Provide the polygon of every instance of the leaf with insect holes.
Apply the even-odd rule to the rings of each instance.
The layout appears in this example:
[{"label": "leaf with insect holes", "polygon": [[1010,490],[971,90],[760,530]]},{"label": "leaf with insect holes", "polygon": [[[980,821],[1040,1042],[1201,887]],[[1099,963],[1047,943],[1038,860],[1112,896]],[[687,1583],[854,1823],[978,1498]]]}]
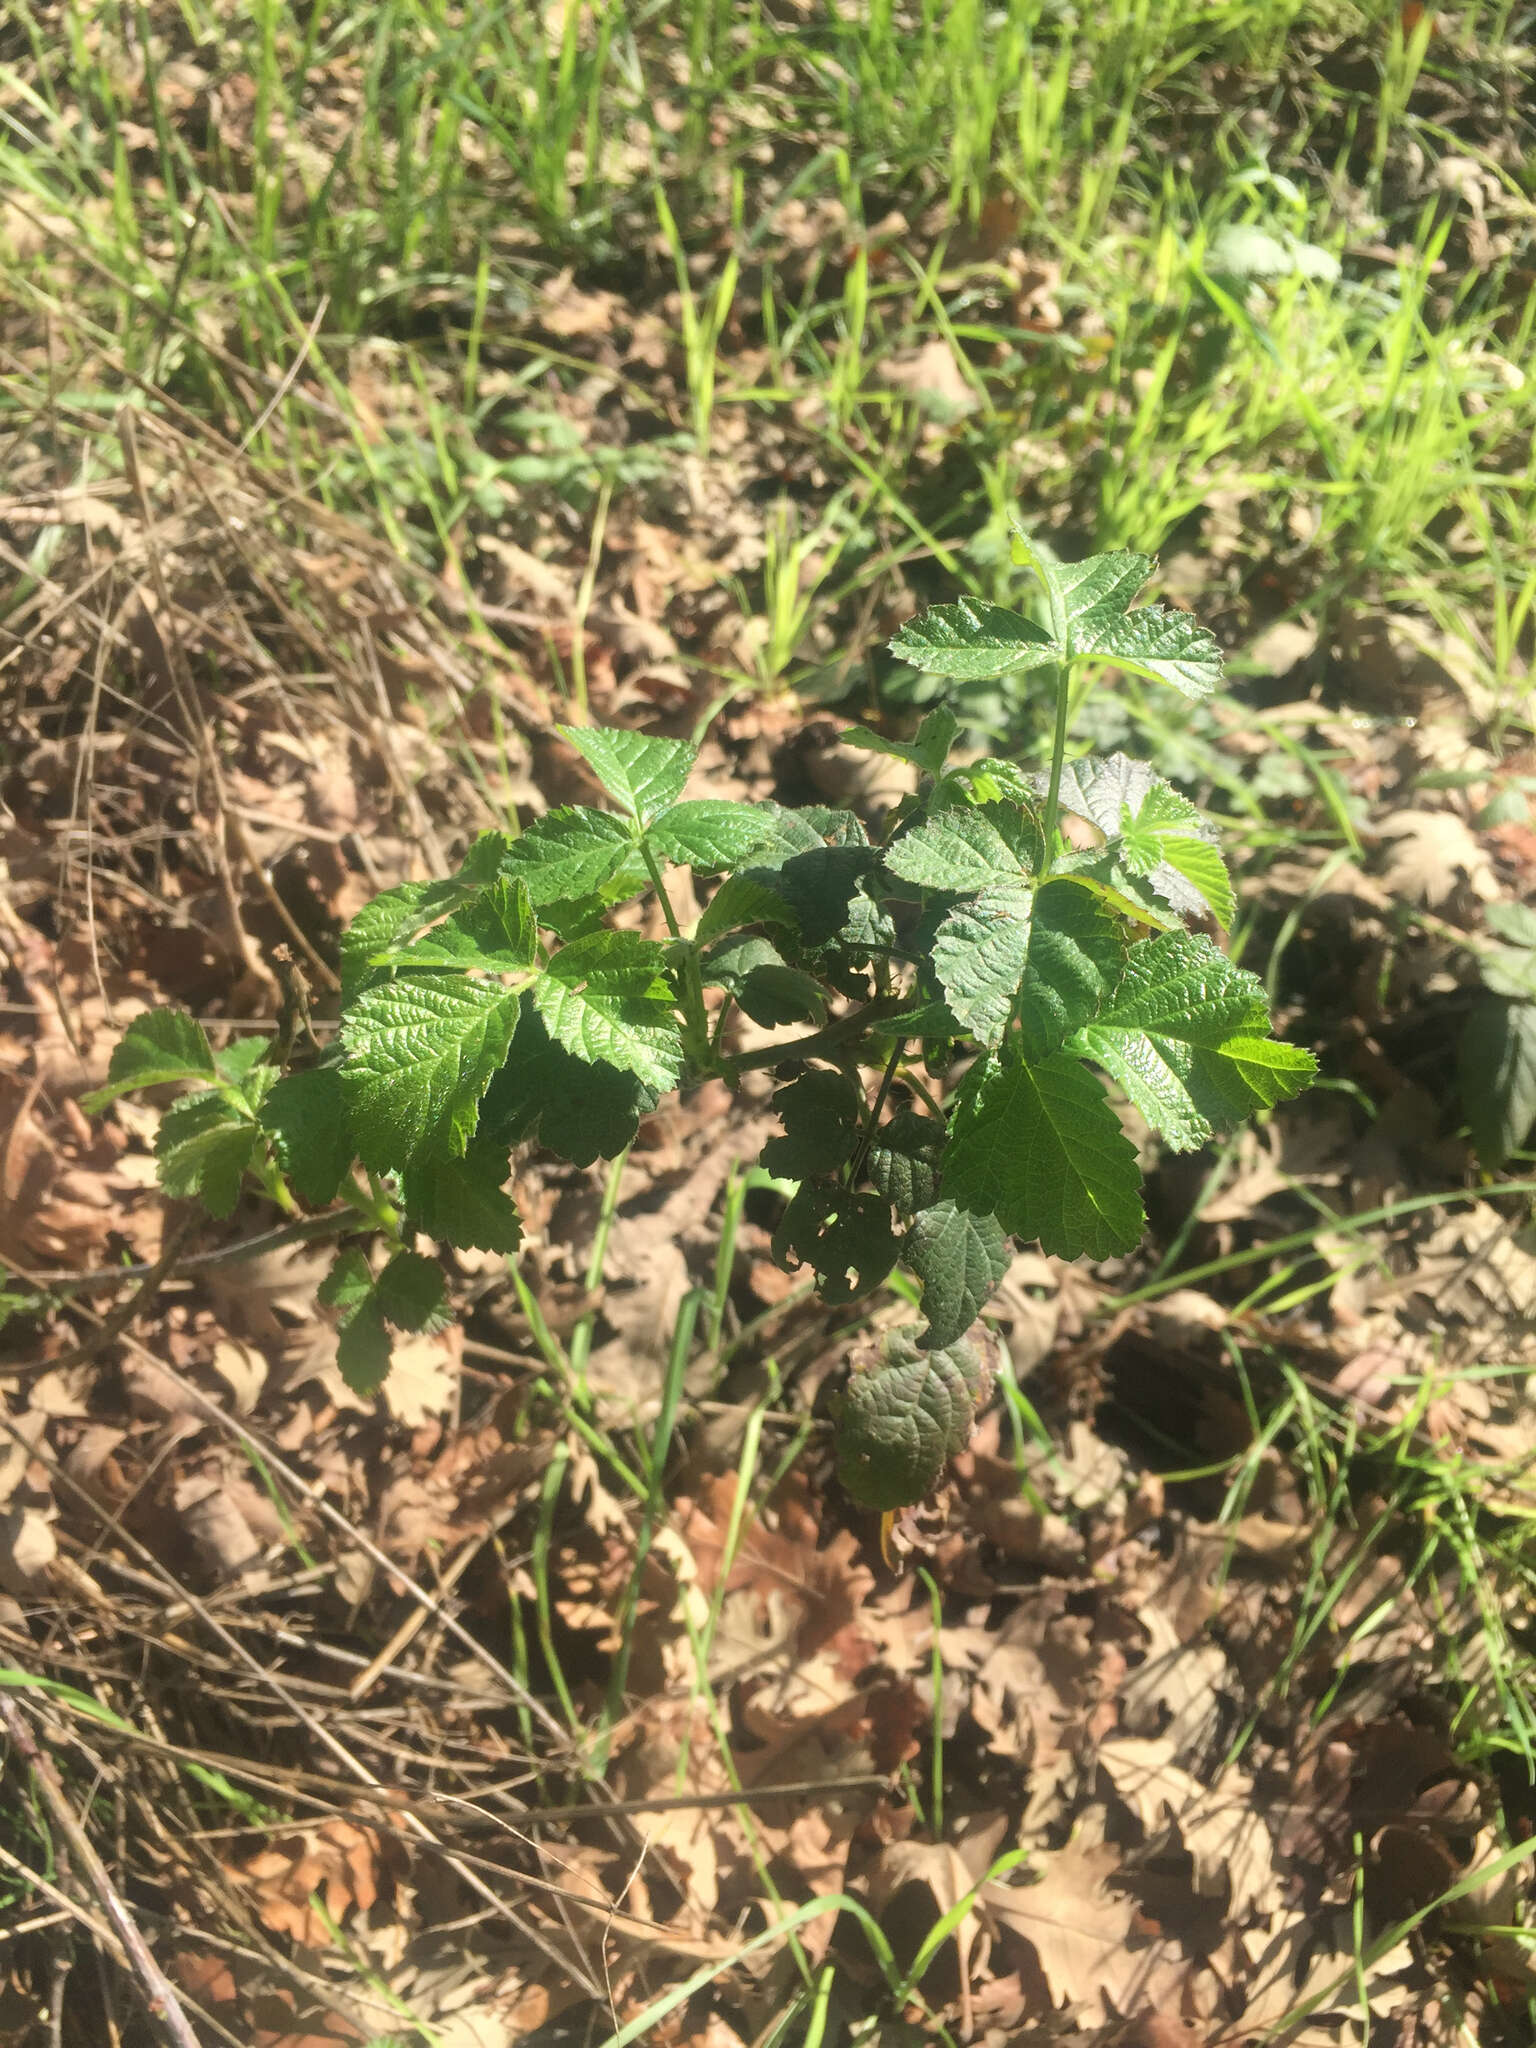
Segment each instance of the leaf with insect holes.
[{"label": "leaf with insect holes", "polygon": [[977,1409],[991,1390],[986,1353],[963,1339],[948,1348],[920,1349],[910,1328],[888,1334],[875,1361],[851,1375],[836,1425],[837,1475],[848,1494],[862,1506],[885,1512],[921,1501],[934,1487],[949,1459],[966,1448]]},{"label": "leaf with insect holes", "polygon": [[932,964],[948,1008],[964,1031],[982,1045],[994,1049],[1004,1038],[1028,960],[1033,903],[1032,891],[1020,882],[991,888],[950,910],[939,925],[931,947]]},{"label": "leaf with insect holes", "polygon": [[279,1163],[302,1199],[317,1209],[333,1202],[345,1182],[355,1154],[347,1117],[344,1090],[339,1062],[331,1062],[279,1078],[270,1090],[261,1109],[261,1123],[271,1140]]},{"label": "leaf with insect holes", "polygon": [[875,1195],[806,1181],[791,1200],[773,1237],[773,1256],[783,1265],[791,1260],[810,1266],[817,1275],[820,1296],[827,1305],[844,1305],[880,1285],[895,1265],[900,1247],[891,1226],[888,1205]]},{"label": "leaf with insect holes", "polygon": [[483,1102],[480,1133],[503,1147],[501,1180],[505,1178],[506,1150],[536,1133],[544,1148],[579,1166],[589,1166],[598,1158],[614,1158],[635,1139],[640,1118],[656,1108],[659,1090],[605,1061],[582,1061],[551,1038],[539,1012],[527,1007],[515,1033],[506,1062],[492,1081]]},{"label": "leaf with insect holes", "polygon": [[598,891],[616,875],[634,850],[632,831],[610,814],[585,807],[560,807],[531,823],[521,836],[511,843],[502,858],[502,872],[511,879],[523,881],[535,910],[577,900]]},{"label": "leaf with insect holes", "polygon": [[1056,1256],[1102,1258],[1134,1248],[1144,1229],[1138,1160],[1098,1079],[1077,1060],[1058,1054],[1029,1065],[989,1063],[968,1077],[956,1108],[942,1168],[945,1196],[980,1214],[994,1214],[1007,1232]]},{"label": "leaf with insect holes", "polygon": [[320,1304],[335,1309],[338,1334],[337,1365],[347,1386],[361,1398],[372,1398],[388,1375],[391,1355],[391,1342],[375,1291],[372,1272],[363,1251],[353,1248],[340,1252],[317,1293]]},{"label": "leaf with insect holes", "polygon": [[910,742],[897,741],[863,727],[853,727],[840,735],[845,744],[905,761],[917,767],[923,774],[936,779],[942,774],[952,745],[961,728],[959,719],[947,705],[940,705],[924,717]]},{"label": "leaf with insect holes", "polygon": [[1489,997],[1475,1004],[1464,1024],[1457,1053],[1462,1100],[1480,1165],[1487,1172],[1498,1172],[1513,1151],[1522,1145],[1536,1122],[1536,1002],[1513,1002]]},{"label": "leaf with insect holes", "polygon": [[174,1199],[199,1198],[212,1216],[223,1220],[234,1211],[246,1172],[255,1158],[260,1132],[250,1115],[239,1111],[221,1090],[204,1090],[178,1099],[163,1114],[156,1137],[157,1174],[162,1189]]},{"label": "leaf with insect holes", "polygon": [[891,873],[922,888],[961,893],[982,891],[1005,877],[1027,874],[1027,824],[1019,813],[1003,805],[981,807],[957,806],[941,810],[905,834],[884,851],[884,864]]},{"label": "leaf with insect holes", "polygon": [[484,1140],[477,1134],[462,1159],[426,1158],[407,1168],[402,1178],[403,1203],[411,1225],[428,1236],[455,1247],[509,1255],[517,1251],[522,1235],[518,1212],[504,1185],[509,1173],[508,1151]]},{"label": "leaf with insect holes", "polygon": [[409,1333],[433,1332],[444,1327],[451,1318],[446,1303],[446,1281],[442,1267],[434,1260],[410,1250],[400,1250],[385,1265],[374,1284],[374,1295],[381,1315],[396,1328]]},{"label": "leaf with insect holes", "polygon": [[1120,927],[1093,895],[1085,889],[1052,880],[1036,893],[1028,949],[1015,1007],[1027,1057],[1041,1058],[1059,1049],[1068,1035],[1092,1019],[1107,991],[1118,981],[1126,951]]},{"label": "leaf with insect holes", "polygon": [[1120,981],[1091,1020],[1072,1039],[1068,1049],[1105,1067],[1140,1112],[1174,1150],[1192,1150],[1253,1111],[1296,1094],[1317,1070],[1310,1054],[1270,1039],[1270,1019],[1262,985],[1199,934],[1172,933],[1139,942],[1128,951]]},{"label": "leaf with insect holes", "polygon": [[181,1080],[209,1082],[217,1076],[214,1056],[202,1027],[190,1016],[172,1009],[146,1011],[132,1020],[112,1053],[106,1085],[81,1097],[81,1107],[89,1114],[97,1114],[124,1092]]},{"label": "leaf with insect holes", "polygon": [[946,1127],[942,1121],[903,1108],[877,1130],[868,1156],[867,1171],[870,1180],[901,1217],[911,1217],[937,1203]]},{"label": "leaf with insect holes", "polygon": [[405,1167],[423,1149],[461,1156],[476,1125],[480,1097],[506,1055],[520,1007],[520,993],[497,982],[425,972],[402,973],[365,990],[343,1017],[342,1036],[346,1057],[342,1071],[348,1117],[361,1160],[374,1171]]},{"label": "leaf with insect holes", "polygon": [[1011,1253],[1006,1234],[995,1217],[962,1209],[946,1199],[919,1212],[902,1246],[901,1261],[922,1283],[922,1308],[928,1322],[921,1340],[925,1347],[942,1349],[956,1342],[971,1328],[1009,1268]]},{"label": "leaf with insect holes", "polygon": [[776,1090],[771,1106],[784,1125],[784,1135],[767,1140],[760,1158],[770,1173],[787,1179],[804,1180],[836,1171],[853,1154],[864,1107],[862,1092],[848,1075],[830,1068],[812,1067]]},{"label": "leaf with insect holes", "polygon": [[537,930],[528,889],[524,879],[509,880],[504,874],[476,893],[445,920],[419,936],[375,958],[374,964],[407,967],[477,968],[499,972],[517,971],[531,966],[537,954]]},{"label": "leaf with insect holes", "polygon": [[663,976],[665,949],[631,932],[599,931],[568,944],[555,954],[533,986],[531,999],[553,1039],[584,1063],[602,1062],[635,1075],[646,1085],[663,1091],[679,1084],[684,1057],[672,991]]},{"label": "leaf with insect holes", "polygon": [[559,726],[556,731],[583,756],[610,797],[644,827],[678,801],[697,756],[697,747],[681,741],[645,735],[628,729]]},{"label": "leaf with insect holes", "polygon": [[1026,617],[989,602],[966,597],[954,603],[933,606],[903,626],[889,643],[890,651],[922,672],[959,681],[974,681],[1060,662],[1063,654],[1049,633]]},{"label": "leaf with insect holes", "polygon": [[650,827],[646,837],[657,853],[673,864],[687,866],[701,874],[715,874],[731,869],[768,844],[775,835],[775,820],[753,806],[716,799],[703,799],[676,804]]}]

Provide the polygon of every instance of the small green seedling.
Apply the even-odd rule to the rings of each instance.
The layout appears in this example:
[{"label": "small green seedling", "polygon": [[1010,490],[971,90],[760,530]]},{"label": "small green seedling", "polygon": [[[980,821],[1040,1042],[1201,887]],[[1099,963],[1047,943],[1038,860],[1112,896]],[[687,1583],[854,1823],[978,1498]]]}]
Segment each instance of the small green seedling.
[{"label": "small green seedling", "polygon": [[[508,1184],[512,1148],[533,1140],[580,1167],[621,1153],[666,1092],[772,1067],[782,1132],[764,1147],[763,1166],[794,1186],[775,1233],[776,1256],[814,1271],[823,1301],[842,1306],[878,1288],[899,1264],[919,1283],[923,1320],[891,1333],[854,1372],[838,1424],[839,1472],[854,1499],[884,1511],[921,1499],[966,1440],[986,1374],[973,1329],[1020,1239],[1067,1259],[1129,1253],[1145,1228],[1138,1157],[1106,1090],[1106,1075],[1170,1147],[1185,1151],[1301,1090],[1315,1069],[1310,1054],[1275,1040],[1261,985],[1188,922],[1228,925],[1234,897],[1210,824],[1148,766],[1120,755],[1066,762],[1070,678],[1077,663],[1112,664],[1205,698],[1221,677],[1215,641],[1186,614],[1130,605],[1153,565],[1129,552],[1065,566],[1020,540],[1017,553],[1042,584],[1049,625],[973,600],[931,608],[891,643],[903,660],[955,682],[1050,669],[1058,708],[1048,775],[1000,759],[954,760],[957,718],[941,706],[906,743],[855,729],[851,742],[910,761],[920,778],[875,843],[851,811],[684,798],[695,747],[626,730],[566,729],[613,805],[554,809],[518,836],[484,832],[450,880],[408,883],[377,896],[343,934],[340,1044],[305,1066],[278,1042],[244,1041],[218,1054],[186,1015],[155,1010],[132,1023],[90,1108],[147,1085],[193,1083],[163,1115],[157,1145],[161,1186],[226,1218],[250,1182],[288,1211],[321,1210],[349,1237],[320,1293],[340,1325],[340,1370],[360,1393],[377,1390],[389,1368],[392,1332],[430,1329],[448,1314],[444,1272],[416,1240],[514,1255],[521,1232]],[[669,865],[713,886],[693,930],[680,930],[663,885]],[[610,926],[609,913],[655,890],[671,942]],[[736,1015],[799,1035],[746,1054],[733,1050]],[[1093,829],[1067,837],[1064,812]]]}]

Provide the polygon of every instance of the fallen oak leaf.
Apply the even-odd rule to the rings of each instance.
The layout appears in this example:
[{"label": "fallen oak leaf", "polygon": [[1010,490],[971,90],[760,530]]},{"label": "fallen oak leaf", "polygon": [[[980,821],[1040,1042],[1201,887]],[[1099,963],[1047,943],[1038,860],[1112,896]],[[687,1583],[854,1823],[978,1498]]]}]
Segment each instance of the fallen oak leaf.
[{"label": "fallen oak leaf", "polygon": [[1243,1921],[1257,1904],[1264,1903],[1274,1881],[1273,1842],[1254,1801],[1251,1781],[1243,1772],[1225,1771],[1214,1785],[1206,1785],[1174,1762],[1174,1746],[1167,1736],[1149,1739],[1126,1736],[1110,1738],[1099,1745],[1095,1759],[1107,1775],[1117,1797],[1135,1814],[1148,1841],[1156,1840],[1171,1823],[1193,1865],[1193,1888],[1201,1898],[1228,1898],[1227,1912],[1234,1921]]},{"label": "fallen oak leaf", "polygon": [[1033,1951],[1056,2010],[1102,2003],[1107,2014],[1126,2018],[1176,2005],[1178,1989],[1188,1972],[1187,1964],[1164,1955],[1160,1943],[1131,1949],[1130,1940],[1137,1916],[1133,1900],[1107,1888],[1122,1862],[1119,1850],[1109,1844],[1071,1842],[1061,1849],[1032,1855],[1027,1869],[1032,1881],[1016,1886],[993,1881],[982,1887],[981,1900],[995,1923],[1023,1940]]},{"label": "fallen oak leaf", "polygon": [[[952,1942],[964,2038],[972,2033],[972,1979],[985,1969],[992,1944],[982,1900],[992,1885],[985,1877],[1007,1825],[1005,1816],[997,1815],[984,1825],[974,1827],[965,1845],[903,1841],[887,1844],[870,1875],[870,1907],[884,1924],[888,1917],[897,1924],[888,1928],[899,1960],[914,1967],[935,1928],[958,1911],[946,1944],[940,1944],[923,1970],[919,1982],[928,1985],[945,1947]],[[931,1896],[933,1910],[930,1916],[911,1895],[925,1889]]]},{"label": "fallen oak leaf", "polygon": [[[317,1828],[305,1828],[284,1836],[281,1842],[256,1852],[242,1864],[224,1865],[231,1879],[252,1889],[257,1916],[272,1932],[285,1933],[304,1946],[321,1949],[331,1946],[331,1924],[340,1923],[354,1907],[366,1912],[380,1899],[381,1842],[375,1830],[335,1817]],[[324,1915],[310,1902],[319,1894]]]}]

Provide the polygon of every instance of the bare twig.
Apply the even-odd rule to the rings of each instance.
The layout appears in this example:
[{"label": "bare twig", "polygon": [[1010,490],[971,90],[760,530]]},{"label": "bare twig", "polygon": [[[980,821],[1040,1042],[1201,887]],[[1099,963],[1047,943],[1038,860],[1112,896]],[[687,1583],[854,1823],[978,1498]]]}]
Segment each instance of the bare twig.
[{"label": "bare twig", "polygon": [[[374,1792],[383,1793],[382,1781],[313,1713],[300,1702],[286,1684],[251,1653],[190,1589],[181,1587],[145,1544],[123,1525],[117,1514],[94,1498],[52,1453],[39,1446],[31,1447],[57,1481],[97,1515],[142,1562],[157,1581],[185,1600],[198,1619],[231,1653],[355,1779]],[[402,1817],[402,1829],[420,1845],[436,1853],[457,1876],[563,1970],[568,1972],[594,1996],[600,1995],[598,1982],[581,1957],[574,1927],[565,1922],[577,1955],[564,1954],[530,1921],[496,1893],[463,1859],[440,1842],[420,1816],[407,1810]],[[309,1495],[310,1490],[275,1452],[262,1446],[264,1457]],[[430,1602],[430,1597],[379,1552],[377,1557],[396,1578]],[[7,1416],[0,1410],[0,1430],[16,1441],[19,1435]],[[368,1542],[342,1517],[337,1517],[355,1541]],[[202,1407],[206,1399],[189,1382],[181,1383]],[[207,1401],[205,1411],[228,1425],[217,1405]],[[448,1626],[458,1626],[469,1642],[475,1640],[432,1602]],[[238,1425],[232,1425],[243,1440],[261,1443]],[[501,1674],[518,1691],[509,1674]]]},{"label": "bare twig", "polygon": [[68,1843],[72,1855],[99,1902],[126,1955],[143,1992],[150,2013],[174,2048],[200,2048],[176,1994],[160,1969],[83,1826],[75,1814],[50,1761],[40,1752],[26,1719],[16,1702],[0,1693],[0,1718],[16,1751],[27,1764],[52,1820]]},{"label": "bare twig", "polygon": [[192,1219],[186,1216],[168,1233],[159,1259],[144,1272],[130,1297],[109,1313],[92,1332],[71,1350],[48,1361],[49,1370],[58,1370],[83,1363],[96,1356],[119,1335],[154,1298],[164,1280],[176,1264],[181,1247],[191,1232]]}]

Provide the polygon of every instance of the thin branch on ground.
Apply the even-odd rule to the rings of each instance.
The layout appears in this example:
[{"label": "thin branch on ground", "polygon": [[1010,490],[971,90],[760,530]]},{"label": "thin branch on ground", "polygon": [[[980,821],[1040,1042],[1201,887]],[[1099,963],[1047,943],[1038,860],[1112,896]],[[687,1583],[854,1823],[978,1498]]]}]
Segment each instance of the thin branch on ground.
[{"label": "thin branch on ground", "polygon": [[160,1969],[101,1858],[73,1810],[50,1760],[40,1751],[23,1712],[15,1701],[0,1693],[0,1718],[18,1754],[27,1764],[52,1820],[68,1843],[71,1853],[117,1936],[142,1989],[150,2013],[175,2048],[201,2048],[175,1992]]}]

